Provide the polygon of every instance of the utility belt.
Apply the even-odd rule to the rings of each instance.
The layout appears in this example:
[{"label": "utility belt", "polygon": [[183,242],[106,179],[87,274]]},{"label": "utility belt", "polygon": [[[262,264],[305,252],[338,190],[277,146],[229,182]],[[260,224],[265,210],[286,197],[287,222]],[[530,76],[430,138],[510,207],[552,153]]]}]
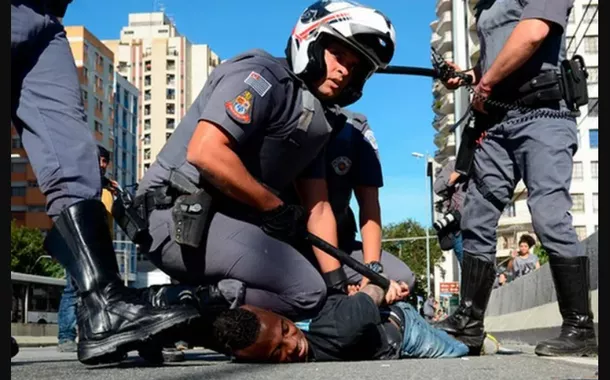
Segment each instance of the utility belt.
[{"label": "utility belt", "polygon": [[[574,117],[580,114],[579,107],[588,104],[587,72],[583,58],[577,54],[573,58],[562,61],[558,71],[548,71],[533,78],[521,86],[511,95],[486,100],[484,104],[489,108],[486,115],[473,110],[463,129],[462,139],[456,160],[455,171],[468,177],[474,158],[474,153],[478,140],[483,132],[502,121],[509,110],[534,111],[541,108],[550,108],[556,110],[554,114],[548,112],[550,116],[559,114],[560,101],[564,100],[569,111],[564,117],[570,116]],[[539,115],[543,116],[546,114],[543,110]]]},{"label": "utility belt", "polygon": [[153,189],[131,200],[123,197],[118,197],[113,206],[113,215],[117,223],[134,243],[146,246],[152,241],[148,230],[149,226],[149,217],[153,210],[171,209],[172,218],[174,222],[175,240],[178,244],[198,248],[211,219],[212,213],[212,197],[203,189],[196,186],[184,175],[172,169],[167,185]]}]

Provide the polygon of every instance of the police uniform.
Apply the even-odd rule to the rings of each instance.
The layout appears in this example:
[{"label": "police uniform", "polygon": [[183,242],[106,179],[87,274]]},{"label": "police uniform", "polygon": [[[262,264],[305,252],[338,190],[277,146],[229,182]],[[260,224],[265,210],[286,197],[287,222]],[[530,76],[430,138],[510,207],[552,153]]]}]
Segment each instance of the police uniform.
[{"label": "police uniform", "polygon": [[61,20],[71,0],[11,0],[11,120],[21,138],[41,190],[46,197],[48,215],[54,220],[54,226],[46,237],[45,247],[66,269],[80,291],[81,301],[77,319],[79,327],[78,359],[86,365],[121,361],[127,351],[136,350],[143,341],[181,325],[198,315],[196,308],[181,306],[164,309],[156,309],[132,296],[132,291],[123,285],[119,272],[104,205],[100,202],[101,180],[97,145],[86,121],[79,80],[74,60]]},{"label": "police uniform", "polygon": [[[504,208],[512,198],[516,184],[522,179],[528,189],[528,206],[531,212],[534,231],[550,256],[550,262],[564,323],[562,338],[544,343],[535,350],[540,354],[547,354],[561,346],[564,354],[575,353],[581,349],[586,353],[597,352],[591,312],[588,303],[588,260],[574,230],[570,210],[572,203],[569,191],[572,173],[573,157],[577,149],[577,126],[574,118],[569,116],[564,100],[534,105],[535,110],[511,110],[505,113],[491,105],[488,109],[490,117],[495,119],[482,142],[475,152],[472,176],[474,186],[469,186],[464,204],[461,227],[463,235],[464,260],[462,280],[469,284],[462,286],[462,304],[455,314],[461,317],[468,316],[470,327],[460,328],[453,315],[438,325],[451,333],[481,337],[483,317],[495,277],[494,265],[498,221]],[[558,71],[559,62],[566,58],[565,30],[573,0],[482,0],[476,5],[477,27],[482,49],[479,63],[483,75],[488,71],[517,24],[524,19],[542,19],[552,24],[549,34],[531,58],[492,89],[490,98],[506,102],[519,98],[518,89],[541,74],[550,71]]]},{"label": "police uniform", "polygon": [[170,209],[155,209],[149,215],[149,229],[152,241],[147,253],[156,266],[183,283],[196,284],[227,278],[243,281],[246,287],[245,302],[291,317],[295,317],[318,307],[326,296],[326,286],[321,276],[298,251],[288,244],[267,235],[247,217],[248,207],[216,191],[186,159],[187,147],[199,121],[204,120],[215,124],[236,142],[235,152],[252,176],[279,195],[300,176],[324,178],[323,148],[329,139],[332,128],[327,118],[341,116],[327,109],[308,91],[303,82],[292,73],[284,62],[261,50],[252,50],[223,63],[212,72],[203,89],[139,184],[138,197],[167,185],[173,170],[187,177],[192,184],[207,189],[212,197],[214,212],[198,249],[187,248],[175,242],[175,226]]},{"label": "police uniform", "polygon": [[[363,262],[362,242],[356,240],[355,236],[357,229],[356,219],[350,207],[352,192],[359,186],[380,188],[384,185],[381,165],[379,157],[377,141],[365,115],[357,113],[344,109],[343,113],[347,118],[345,125],[328,144],[326,155],[326,176],[330,202],[337,221],[337,228],[339,236],[339,247],[353,256],[358,261]],[[403,281],[413,288],[416,277],[408,266],[389,252],[382,251],[381,260],[385,275],[389,278],[396,281]],[[343,266],[350,283],[357,283],[361,281],[362,276],[349,267]]]}]

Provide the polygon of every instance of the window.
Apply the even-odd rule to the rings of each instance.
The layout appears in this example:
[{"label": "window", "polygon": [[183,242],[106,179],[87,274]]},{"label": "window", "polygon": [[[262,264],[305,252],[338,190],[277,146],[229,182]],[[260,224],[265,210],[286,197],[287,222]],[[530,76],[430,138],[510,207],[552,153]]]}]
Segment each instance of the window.
[{"label": "window", "polygon": [[166,121],[166,129],[174,129],[175,127],[175,119],[171,118],[167,118]]},{"label": "window", "polygon": [[152,82],[151,77],[150,75],[146,75],[144,79],[144,82],[145,86],[150,86]]},{"label": "window", "polygon": [[147,171],[149,169],[150,165],[151,164],[146,163],[148,164],[144,164],[143,168],[144,166],[144,171]]},{"label": "window", "polygon": [[175,89],[168,88],[166,91],[166,99],[169,100],[174,100],[175,98]]},{"label": "window", "polygon": [[31,205],[33,206],[28,206],[28,211],[31,212],[46,212],[46,207],[43,205]]},{"label": "window", "polygon": [[32,188],[37,187],[38,187],[38,185],[37,181],[33,180],[31,180],[27,182],[27,186]]},{"label": "window", "polygon": [[586,226],[574,226],[575,231],[578,237],[579,241],[586,239],[587,235],[586,230]]},{"label": "window", "polygon": [[20,137],[17,135],[13,136],[12,135],[11,147],[16,149],[17,148],[22,148],[22,145]]},{"label": "window", "polygon": [[516,215],[516,211],[514,202],[512,202],[506,206],[503,212],[502,216],[505,217],[515,217]]},{"label": "window", "polygon": [[143,140],[144,144],[150,144],[151,142],[151,135],[149,134],[145,134]]},{"label": "window", "polygon": [[94,91],[98,91],[99,89],[99,77],[96,75],[94,75]]},{"label": "window", "polygon": [[567,56],[568,58],[572,57],[575,53],[575,51],[577,43],[574,41],[575,37],[571,37],[566,40]]},{"label": "window", "polygon": [[175,60],[171,59],[172,60],[168,59],[166,62],[166,69],[171,71],[175,70],[176,67]]},{"label": "window", "polygon": [[596,54],[598,53],[598,37],[596,36],[585,36],[584,38],[583,36],[584,43],[584,47],[585,53]]},{"label": "window", "polygon": [[129,92],[127,90],[123,90],[123,104],[125,108],[129,108]]},{"label": "window", "polygon": [[587,116],[592,117],[598,117],[598,98],[589,98],[588,105],[588,111]]},{"label": "window", "polygon": [[95,131],[100,132],[102,132],[103,127],[101,123],[96,120],[95,122],[94,120],[94,125]]},{"label": "window", "polygon": [[575,13],[573,8],[570,12],[568,20],[568,23],[572,24],[575,23]]},{"label": "window", "polygon": [[26,171],[26,163],[11,163],[11,172],[14,173],[25,173]]},{"label": "window", "polygon": [[591,68],[587,68],[588,76],[587,80],[588,84],[597,84],[598,82],[598,67],[589,67]]},{"label": "window", "polygon": [[149,103],[148,105],[145,105],[144,110],[144,115],[150,115],[151,111],[151,107]]},{"label": "window", "polygon": [[150,60],[146,60],[148,61],[145,61],[144,66],[145,64],[145,69],[146,71],[150,71],[152,67],[151,61]]},{"label": "window", "polygon": [[129,119],[127,111],[124,109],[123,108],[122,119],[122,125],[124,129],[128,129],[129,123]]},{"label": "window", "polygon": [[581,213],[585,211],[585,207],[584,194],[580,193],[581,194],[571,194],[573,204],[572,207],[571,211],[574,213]]},{"label": "window", "polygon": [[583,178],[583,163],[581,162],[574,162],[573,165],[572,179],[575,180],[582,180]]},{"label": "window", "polygon": [[169,140],[172,135],[172,134],[173,133],[169,132],[167,133],[166,134],[166,141]]},{"label": "window", "polygon": [[151,119],[145,119],[144,122],[144,130],[150,130],[151,126]]},{"label": "window", "polygon": [[82,89],[81,94],[83,103],[87,103],[88,99],[88,95],[87,91],[83,90]]},{"label": "window", "polygon": [[592,161],[591,164],[591,175],[592,179],[598,179],[598,161]]},{"label": "window", "polygon": [[170,86],[175,86],[175,75],[173,74],[167,74],[166,77],[166,84]]},{"label": "window", "polygon": [[598,225],[595,225],[594,227],[594,231],[597,232],[598,230]]},{"label": "window", "polygon": [[167,105],[166,103],[166,113],[169,114],[173,115],[175,112],[175,105],[173,104],[168,103]]},{"label": "window", "polygon": [[100,112],[103,112],[103,102],[101,101],[97,98],[95,98],[96,110]]},{"label": "window", "polygon": [[147,149],[144,149],[144,157],[142,157],[146,160],[149,160],[151,157],[151,151],[148,147]]},{"label": "window", "polygon": [[593,198],[592,196],[593,204],[593,211],[596,215],[598,212],[598,193],[593,193]]},{"label": "window", "polygon": [[583,17],[583,23],[587,23],[596,24],[598,23],[598,9],[597,5],[590,4],[589,6],[585,5],[583,7],[584,14]]},{"label": "window", "polygon": [[151,91],[152,90],[148,89],[144,91],[144,100],[147,101],[151,100]]},{"label": "window", "polygon": [[16,196],[14,197],[21,196],[25,196],[26,192],[26,190],[25,186],[14,186],[16,187],[11,187],[11,196]]},{"label": "window", "polygon": [[589,130],[589,142],[590,148],[597,149],[598,147],[598,130],[596,129],[593,129]]}]

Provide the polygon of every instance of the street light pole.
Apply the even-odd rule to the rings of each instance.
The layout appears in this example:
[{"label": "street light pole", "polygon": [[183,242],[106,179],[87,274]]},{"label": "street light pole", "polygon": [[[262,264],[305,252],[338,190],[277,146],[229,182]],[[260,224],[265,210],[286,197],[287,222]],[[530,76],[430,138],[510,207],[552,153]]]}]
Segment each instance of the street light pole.
[{"label": "street light pole", "polygon": [[[424,226],[426,234],[426,262],[427,260],[426,269],[427,287],[428,297],[431,293],[431,281],[430,272],[431,268],[430,257],[430,243],[429,228],[426,224]],[[427,170],[429,158],[428,151],[425,155],[417,152],[413,152],[412,155],[418,159],[421,158],[425,158],[424,163],[424,169],[425,189],[426,193],[429,193],[428,184],[427,174]],[[428,213],[431,213],[431,209],[428,207]],[[429,215],[429,219],[431,222],[431,215]]]}]

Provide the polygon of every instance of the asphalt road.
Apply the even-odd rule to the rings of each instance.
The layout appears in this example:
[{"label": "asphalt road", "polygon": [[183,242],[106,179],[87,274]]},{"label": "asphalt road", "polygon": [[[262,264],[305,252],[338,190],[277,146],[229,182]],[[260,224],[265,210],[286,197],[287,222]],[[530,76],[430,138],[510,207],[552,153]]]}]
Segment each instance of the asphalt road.
[{"label": "asphalt road", "polygon": [[386,380],[420,379],[433,380],[483,379],[487,380],[552,379],[597,379],[597,359],[584,358],[580,359],[551,359],[539,358],[532,353],[531,347],[520,346],[521,354],[487,356],[456,359],[407,359],[395,361],[344,362],[340,363],[313,363],[274,365],[257,365],[229,363],[225,357],[203,350],[188,350],[186,361],[158,367],[149,366],[134,354],[130,355],[128,359],[119,365],[88,367],[77,361],[76,354],[57,352],[54,347],[38,348],[22,348],[19,354],[11,361],[11,380],[18,380],[167,380],[240,379],[255,380],[259,379],[350,380],[363,379]]}]

